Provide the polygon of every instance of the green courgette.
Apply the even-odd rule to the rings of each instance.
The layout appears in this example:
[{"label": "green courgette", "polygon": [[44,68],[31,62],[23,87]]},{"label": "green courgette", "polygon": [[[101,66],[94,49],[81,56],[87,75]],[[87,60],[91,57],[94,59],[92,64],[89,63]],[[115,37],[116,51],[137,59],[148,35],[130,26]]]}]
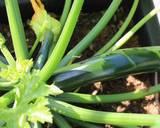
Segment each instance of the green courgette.
[{"label": "green courgette", "polygon": [[118,78],[129,74],[140,73],[148,72],[152,72],[160,69],[160,46],[156,46],[151,48],[147,47],[139,48],[134,48],[117,50],[117,51],[102,55],[94,57],[91,59],[85,60],[85,61],[73,64],[56,71],[52,78],[52,80],[56,85],[65,90],[70,89],[72,89],[80,86],[89,84],[97,81],[101,81],[105,80]]}]

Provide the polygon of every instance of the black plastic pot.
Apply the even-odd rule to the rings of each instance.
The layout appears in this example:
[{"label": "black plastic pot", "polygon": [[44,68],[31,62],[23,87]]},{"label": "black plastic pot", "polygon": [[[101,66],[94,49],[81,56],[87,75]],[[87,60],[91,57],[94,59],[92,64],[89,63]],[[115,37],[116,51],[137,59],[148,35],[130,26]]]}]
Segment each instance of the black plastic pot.
[{"label": "black plastic pot", "polygon": [[[160,45],[160,14],[158,14],[154,17],[144,25],[144,27],[140,30],[138,34],[140,35],[140,38],[139,39],[141,44],[145,46],[152,45]],[[160,6],[160,0],[149,0],[145,2],[143,1],[145,0],[141,0],[140,3],[140,4],[137,14],[139,15],[136,15],[136,19],[135,20],[137,21],[144,16],[150,11],[154,8]]]}]

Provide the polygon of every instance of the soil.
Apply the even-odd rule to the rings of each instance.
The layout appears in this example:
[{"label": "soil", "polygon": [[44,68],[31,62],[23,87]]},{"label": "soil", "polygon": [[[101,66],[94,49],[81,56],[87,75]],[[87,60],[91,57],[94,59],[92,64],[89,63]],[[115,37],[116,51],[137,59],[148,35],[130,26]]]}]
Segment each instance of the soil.
[{"label": "soil", "polygon": [[[127,92],[148,87],[154,85],[155,81],[154,82],[155,77],[153,72],[152,74],[146,74],[138,75],[134,76],[130,75],[120,79],[109,81],[101,82],[97,82],[91,85],[86,88],[82,88],[81,91],[96,95],[97,94],[109,94]],[[88,105],[82,106],[87,108],[91,108],[95,110],[107,111],[118,112],[125,112],[140,113],[159,114],[159,96],[155,95],[151,95],[139,100],[133,101],[125,101],[120,103],[108,104]],[[80,61],[92,56],[95,52],[103,46],[115,33],[119,28],[123,21],[126,16],[124,12],[123,8],[120,8],[117,13],[109,24],[93,43],[82,55],[78,57],[76,61]],[[75,30],[69,46],[68,50],[72,48],[79,41],[85,36],[98,21],[102,15],[104,13],[102,12],[97,12],[99,13],[94,13],[90,14],[86,13],[81,14],[79,21]],[[13,51],[12,48],[13,50],[11,43],[11,34],[10,34],[8,25],[4,24],[2,24],[0,28],[0,31],[3,33],[7,40],[7,44],[11,51]],[[30,48],[35,39],[35,36],[33,32],[26,23],[24,23],[28,45]],[[140,46],[139,42],[139,38],[137,34],[129,40],[127,45],[123,46],[126,47],[136,47]],[[104,128],[116,128],[116,127],[108,125],[105,125]],[[130,27],[134,24],[132,23],[131,23]]]}]

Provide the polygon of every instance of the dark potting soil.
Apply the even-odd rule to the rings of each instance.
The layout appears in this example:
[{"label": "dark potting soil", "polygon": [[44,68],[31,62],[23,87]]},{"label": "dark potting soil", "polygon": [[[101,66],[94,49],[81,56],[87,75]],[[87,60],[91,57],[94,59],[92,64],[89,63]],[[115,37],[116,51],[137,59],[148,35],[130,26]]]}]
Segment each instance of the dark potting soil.
[{"label": "dark potting soil", "polygon": [[[83,92],[91,94],[109,94],[127,92],[132,91],[138,89],[146,88],[150,86],[154,85],[154,75],[153,73],[151,74],[147,74],[132,76],[127,76],[123,78],[115,80],[108,81],[102,82],[97,82],[88,86],[89,87],[82,87],[79,92]],[[139,100],[133,101],[126,101],[119,103],[108,104],[88,105],[80,105],[83,107],[90,108],[96,110],[106,111],[117,112],[121,112],[142,113],[159,114],[159,109],[158,98],[155,98],[155,95],[151,95]],[[124,12],[123,8],[120,8],[117,13],[112,19],[112,20],[109,24],[104,30],[90,46],[81,56],[77,57],[76,62],[79,61],[89,58],[108,41],[114,35],[121,25],[126,16]],[[102,15],[104,13],[102,12],[99,12],[90,14],[86,13],[82,13],[80,17],[72,38],[69,45],[68,50],[74,47],[91,29],[98,21]],[[13,51],[11,36],[9,29],[9,26],[5,24],[2,24],[0,28],[0,32],[2,32],[6,38],[7,40],[7,45],[14,55]],[[35,36],[34,32],[30,29],[26,22],[24,25],[28,46],[30,48],[35,40]],[[140,46],[139,41],[139,39],[138,35],[134,35],[128,42],[124,47],[136,47]],[[104,128],[116,128],[116,127],[108,125],[105,125]],[[129,26],[131,28],[132,24]],[[76,127],[74,128],[80,128],[78,127],[74,126]]]}]

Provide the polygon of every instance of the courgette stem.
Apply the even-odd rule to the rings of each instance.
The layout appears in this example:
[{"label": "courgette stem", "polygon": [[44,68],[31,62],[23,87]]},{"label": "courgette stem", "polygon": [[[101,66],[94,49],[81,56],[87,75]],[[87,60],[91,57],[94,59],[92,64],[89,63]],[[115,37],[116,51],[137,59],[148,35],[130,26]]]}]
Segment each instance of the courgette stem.
[{"label": "courgette stem", "polygon": [[10,82],[11,81],[7,82],[0,82],[0,90],[9,90],[13,89],[15,85],[18,81]]},{"label": "courgette stem", "polygon": [[112,17],[115,13],[120,4],[121,4],[122,0],[113,0],[113,1],[102,17],[92,30],[77,44],[73,49],[68,52],[62,60],[59,66],[62,67],[75,59],[75,56],[77,56],[81,54],[93,41],[100,33],[106,26],[108,24]]},{"label": "courgette stem", "polygon": [[41,36],[42,38],[42,34],[43,32],[44,34],[45,29],[43,30],[42,31],[42,32],[40,32],[38,36],[36,38],[35,42],[34,42],[32,47],[30,51],[29,52],[29,57],[31,58],[34,52],[38,45],[40,41]]},{"label": "courgette stem", "polygon": [[63,28],[63,26],[64,26],[69,13],[71,7],[72,1],[73,0],[65,0],[65,3],[62,14],[60,18],[61,27]]},{"label": "courgette stem", "polygon": [[57,100],[61,100],[67,102],[76,103],[89,104],[106,103],[110,103],[119,102],[127,100],[135,100],[143,98],[146,96],[154,94],[160,92],[160,85],[156,85],[158,86],[154,86],[147,89],[138,90],[131,92],[118,94],[100,95],[91,95],[87,94],[73,93],[64,93],[60,95],[59,94],[56,98]]},{"label": "courgette stem", "polygon": [[13,103],[13,101],[15,97],[15,90],[14,89],[6,93],[0,97],[0,108],[6,108],[12,101]]},{"label": "courgette stem", "polygon": [[5,0],[5,4],[7,12],[9,23],[10,28],[11,32],[12,40],[13,40],[13,44],[17,60],[18,59],[26,59],[30,56],[29,55],[26,42],[24,29],[23,26],[21,17],[19,8],[18,3],[18,1],[16,0]]},{"label": "courgette stem", "polygon": [[95,125],[96,124],[93,124],[86,122],[78,120],[76,120],[71,118],[67,118],[68,121],[72,123],[82,127],[85,128],[103,128],[103,127]]},{"label": "courgette stem", "polygon": [[[67,19],[71,6],[72,2],[72,0],[65,0],[65,3],[62,14],[60,18],[61,30],[61,32],[63,28]],[[59,37],[59,35],[55,37],[53,45],[52,43],[52,45],[50,49],[49,55],[50,53],[51,55],[51,51],[52,52],[54,48],[56,43],[55,42],[57,42],[57,41]],[[60,33],[59,32],[59,34],[60,34]]]},{"label": "courgette stem", "polygon": [[105,52],[110,49],[121,36],[127,28],[133,17],[135,13],[138,6],[139,0],[134,0],[134,2],[130,11],[126,19],[123,24],[110,41],[106,42],[106,46],[105,44],[98,52],[97,51],[95,55],[98,55],[99,53],[99,55]]},{"label": "courgette stem", "polygon": [[139,114],[123,113],[109,112],[97,111],[83,108],[72,105],[61,101],[58,101],[54,99],[49,98],[50,103],[49,106],[50,108],[58,113],[59,113],[65,116],[79,120],[86,121],[94,123],[108,124],[115,125],[121,125],[123,126],[124,124],[128,126],[152,126],[160,123],[160,115],[143,114]]},{"label": "courgette stem", "polygon": [[[13,57],[9,51],[5,44],[6,42],[6,41],[3,35],[0,33],[0,49],[2,53],[5,57],[5,58],[10,65],[15,65],[15,61]],[[2,66],[5,66],[3,65],[5,64],[1,63]]]},{"label": "courgette stem", "polygon": [[10,65],[15,65],[16,62],[15,61],[13,57],[6,46],[4,45],[2,46],[1,47],[1,51],[5,57],[7,61],[9,64]]},{"label": "courgette stem", "polygon": [[56,69],[61,59],[62,58],[67,47],[73,32],[78,19],[78,17],[80,13],[84,0],[74,0],[72,7],[67,19],[64,27],[57,43],[54,49],[46,63],[40,72],[40,79],[45,81],[48,80],[48,79],[53,73]]},{"label": "courgette stem", "polygon": [[140,28],[154,16],[160,11],[160,7],[158,8],[156,8],[151,11],[137,23],[132,29],[128,32],[119,40],[118,41],[114,46],[109,49],[109,51],[114,51],[118,49],[128,41]]},{"label": "courgette stem", "polygon": [[64,118],[59,114],[55,112],[53,112],[53,119],[58,127],[61,128],[72,128],[69,123],[64,119],[66,118]]},{"label": "courgette stem", "polygon": [[133,126],[122,126],[120,127],[118,128],[139,128],[141,127]]}]

